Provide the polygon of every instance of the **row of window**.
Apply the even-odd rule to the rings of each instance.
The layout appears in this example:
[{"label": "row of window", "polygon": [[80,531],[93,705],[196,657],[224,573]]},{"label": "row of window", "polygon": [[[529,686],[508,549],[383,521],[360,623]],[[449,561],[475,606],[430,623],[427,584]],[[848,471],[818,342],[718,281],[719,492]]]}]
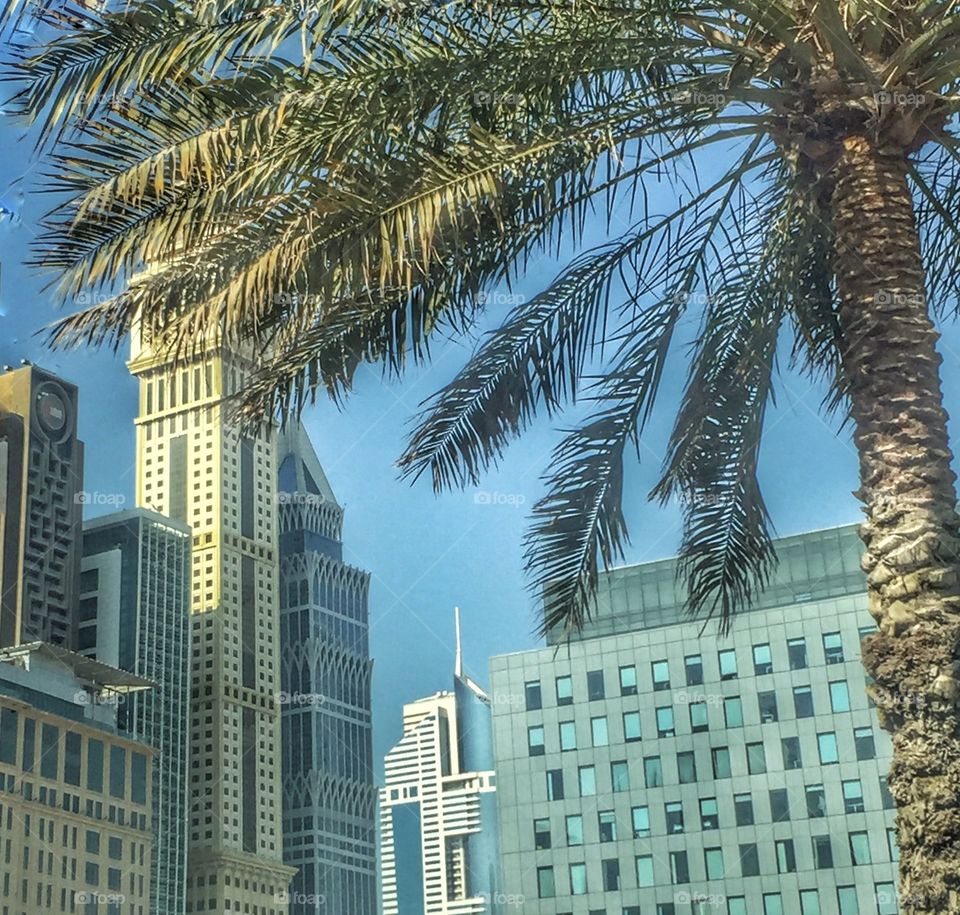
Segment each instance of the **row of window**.
[{"label": "row of window", "polygon": [[[789,670],[806,669],[809,665],[806,638],[798,637],[786,640],[786,656]],[[822,634],[823,661],[827,664],[839,664],[846,660],[841,634],[837,631]],[[774,672],[773,654],[769,642],[752,646],[752,668],[755,675],[765,675]],[[653,691],[663,691],[671,688],[672,681],[669,660],[662,659],[650,662],[650,686]],[[736,648],[717,651],[718,679],[723,680],[737,679],[739,675],[739,666]],[[704,667],[702,654],[684,656],[684,681],[687,686],[703,685],[704,681]],[[574,704],[574,694],[572,676],[568,674],[555,677],[554,690],[556,705],[561,706]],[[619,691],[622,696],[638,695],[637,665],[626,665],[619,668]],[[607,694],[603,670],[593,670],[587,672],[587,699],[592,701],[605,699]],[[540,679],[525,682],[526,710],[537,710],[543,708],[543,693]],[[866,628],[860,631],[861,638],[874,630]]]}]

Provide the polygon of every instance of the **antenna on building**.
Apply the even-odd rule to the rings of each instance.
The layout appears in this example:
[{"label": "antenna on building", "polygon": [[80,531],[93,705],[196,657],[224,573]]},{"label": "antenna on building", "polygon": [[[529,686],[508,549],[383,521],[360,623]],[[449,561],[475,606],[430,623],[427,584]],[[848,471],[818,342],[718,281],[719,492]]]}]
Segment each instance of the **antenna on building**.
[{"label": "antenna on building", "polygon": [[455,667],[455,677],[462,678],[462,655],[461,626],[460,609],[457,605],[455,608],[455,640],[456,644]]}]

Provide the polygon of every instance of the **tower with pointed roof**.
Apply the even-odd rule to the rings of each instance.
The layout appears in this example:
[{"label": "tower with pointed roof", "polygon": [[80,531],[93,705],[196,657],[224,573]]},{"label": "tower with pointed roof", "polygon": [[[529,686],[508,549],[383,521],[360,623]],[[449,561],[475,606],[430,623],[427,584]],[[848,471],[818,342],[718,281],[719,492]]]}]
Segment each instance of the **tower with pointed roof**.
[{"label": "tower with pointed roof", "polygon": [[290,915],[377,915],[376,856],[376,796],[372,764],[371,675],[368,634],[369,573],[345,564],[342,555],[343,513],[303,426],[293,423],[280,432],[278,444],[278,515],[280,536],[281,626],[280,635],[283,768],[282,772],[284,861],[298,870],[290,892]]}]

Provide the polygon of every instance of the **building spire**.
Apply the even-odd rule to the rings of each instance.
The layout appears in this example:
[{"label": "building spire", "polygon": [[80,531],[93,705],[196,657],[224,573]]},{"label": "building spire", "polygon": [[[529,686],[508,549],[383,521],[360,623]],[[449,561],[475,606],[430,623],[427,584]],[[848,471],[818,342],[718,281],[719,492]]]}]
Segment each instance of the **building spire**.
[{"label": "building spire", "polygon": [[458,679],[462,677],[462,653],[461,626],[460,609],[457,605],[455,608],[455,638],[456,642],[455,665],[455,675]]}]

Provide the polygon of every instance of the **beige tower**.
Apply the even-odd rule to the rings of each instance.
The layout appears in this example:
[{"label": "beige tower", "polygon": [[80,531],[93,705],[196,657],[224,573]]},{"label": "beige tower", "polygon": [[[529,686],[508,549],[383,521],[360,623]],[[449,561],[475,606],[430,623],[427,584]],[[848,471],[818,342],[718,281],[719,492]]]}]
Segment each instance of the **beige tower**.
[{"label": "beige tower", "polygon": [[294,870],[282,864],[280,760],[278,550],[276,506],[276,440],[272,431],[255,438],[244,437],[228,424],[221,398],[236,391],[249,365],[234,353],[218,347],[177,363],[159,359],[135,338],[129,368],[140,382],[140,407],[137,422],[137,503],[190,524],[193,534],[189,853],[187,875],[187,911],[243,912],[276,915],[287,912],[288,886]]}]

